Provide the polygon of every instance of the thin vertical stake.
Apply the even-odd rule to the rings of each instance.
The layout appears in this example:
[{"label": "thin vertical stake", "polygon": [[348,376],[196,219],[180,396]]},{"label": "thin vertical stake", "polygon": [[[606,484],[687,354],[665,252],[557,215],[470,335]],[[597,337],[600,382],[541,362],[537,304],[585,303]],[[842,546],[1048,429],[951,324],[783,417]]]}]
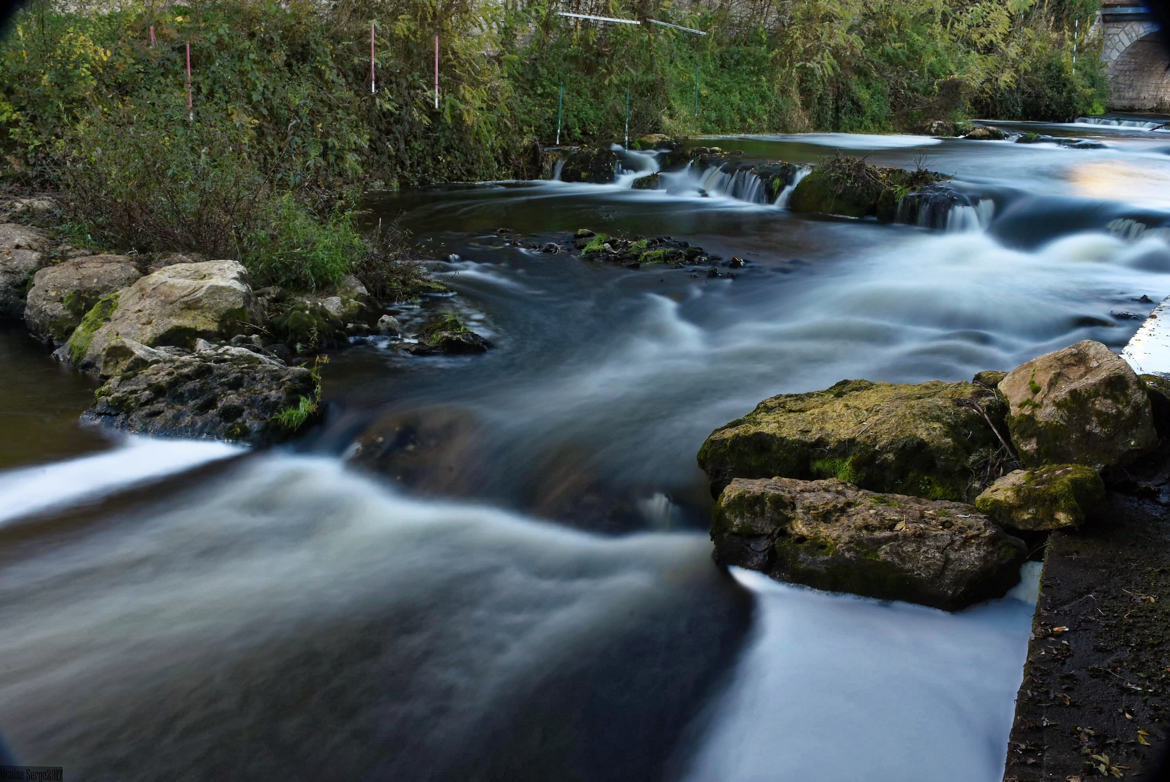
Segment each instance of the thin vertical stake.
[{"label": "thin vertical stake", "polygon": [[434,42],[435,47],[434,58],[434,107],[437,111],[439,107],[439,36],[436,34]]},{"label": "thin vertical stake", "polygon": [[155,36],[154,27],[152,24],[149,29],[150,39],[150,45],[153,49],[155,45]]},{"label": "thin vertical stake", "polygon": [[1072,56],[1072,71],[1075,76],[1076,70],[1077,48],[1077,44],[1079,36],[1079,17],[1074,20],[1074,38]]},{"label": "thin vertical stake", "polygon": [[694,97],[694,113],[696,117],[699,116],[699,66],[696,65],[694,82],[695,86]]},{"label": "thin vertical stake", "polygon": [[189,121],[193,121],[193,97],[191,71],[190,46],[189,42],[186,42],[186,66],[187,72],[188,94]]},{"label": "thin vertical stake", "polygon": [[374,94],[376,89],[375,72],[375,25],[372,19],[370,26],[370,78],[371,94]]},{"label": "thin vertical stake", "polygon": [[563,113],[564,83],[562,82],[559,89],[557,126],[556,145],[559,146],[560,142],[562,125]]},{"label": "thin vertical stake", "polygon": [[626,98],[626,111],[625,134],[625,148],[629,149],[629,130],[630,108],[630,91],[628,87]]}]

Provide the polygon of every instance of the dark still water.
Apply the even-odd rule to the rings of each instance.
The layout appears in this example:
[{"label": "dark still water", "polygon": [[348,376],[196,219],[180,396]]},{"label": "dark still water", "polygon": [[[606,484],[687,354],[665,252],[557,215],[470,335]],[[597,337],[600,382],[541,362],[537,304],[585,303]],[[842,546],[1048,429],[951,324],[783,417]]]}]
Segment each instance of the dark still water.
[{"label": "dark still water", "polygon": [[[699,194],[680,177],[670,193],[554,182],[494,184],[375,196],[374,215],[398,216],[429,251],[433,271],[457,293],[397,312],[406,327],[444,309],[457,311],[497,346],[476,358],[408,358],[379,338],[334,355],[325,375],[329,420],[295,449],[249,454],[222,444],[109,437],[74,424],[88,392],[15,334],[0,336],[4,433],[0,469],[0,734],[21,763],[64,766],[69,779],[698,780],[998,780],[1030,625],[1034,568],[1010,596],[958,614],[816,592],[714,567],[705,528],[709,498],[694,455],[708,432],[774,393],[818,389],[848,376],[910,382],[1008,368],[1039,353],[1090,337],[1120,348],[1170,286],[1170,247],[1166,240],[1170,141],[1154,133],[1043,125],[1042,133],[1087,135],[1106,144],[1100,150],[902,137],[784,136],[710,140],[753,157],[814,162],[837,146],[860,147],[872,162],[926,166],[957,175],[976,206],[949,232],[793,215],[779,207]],[[609,269],[505,244],[499,227],[542,241],[581,227],[612,233],[673,236],[750,263],[731,280],[680,269]]]}]

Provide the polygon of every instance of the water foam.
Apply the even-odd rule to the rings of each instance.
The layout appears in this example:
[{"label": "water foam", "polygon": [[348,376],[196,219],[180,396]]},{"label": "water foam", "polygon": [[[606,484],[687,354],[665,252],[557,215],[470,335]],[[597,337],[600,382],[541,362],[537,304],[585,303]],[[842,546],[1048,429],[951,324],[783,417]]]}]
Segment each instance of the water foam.
[{"label": "water foam", "polygon": [[219,442],[155,439],[139,436],[129,436],[121,446],[112,451],[57,463],[0,472],[0,524],[28,515],[101,498],[121,490],[244,452],[243,448]]}]

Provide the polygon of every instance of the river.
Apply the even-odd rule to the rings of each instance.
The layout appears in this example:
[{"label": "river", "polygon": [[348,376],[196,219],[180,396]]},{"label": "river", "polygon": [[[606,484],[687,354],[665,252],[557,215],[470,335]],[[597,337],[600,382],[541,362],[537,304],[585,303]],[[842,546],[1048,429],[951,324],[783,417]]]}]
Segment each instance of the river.
[{"label": "river", "polygon": [[[957,613],[818,592],[714,566],[704,523],[711,501],[694,456],[707,433],[773,394],[819,389],[847,377],[906,382],[965,379],[1086,338],[1120,348],[1170,286],[1170,135],[1073,124],[1026,128],[1103,142],[1099,149],[894,136],[792,135],[705,139],[753,158],[813,163],[841,147],[880,163],[952,173],[976,206],[948,231],[801,215],[676,183],[669,192],[558,182],[493,183],[371,196],[372,216],[401,216],[454,294],[395,310],[407,325],[443,308],[458,312],[496,344],[485,356],[410,358],[379,337],[336,352],[326,370],[327,422],[295,445],[252,454],[220,443],[153,440],[98,431],[77,422],[92,386],[59,368],[19,331],[0,331],[0,628],[0,735],[20,763],[64,766],[67,779],[688,780],[858,780],[989,782],[1000,779],[1039,575],[1033,562],[1009,596]],[[749,263],[731,279],[667,268],[613,269],[507,244],[500,227],[542,242],[582,227],[618,234],[670,235]]]}]

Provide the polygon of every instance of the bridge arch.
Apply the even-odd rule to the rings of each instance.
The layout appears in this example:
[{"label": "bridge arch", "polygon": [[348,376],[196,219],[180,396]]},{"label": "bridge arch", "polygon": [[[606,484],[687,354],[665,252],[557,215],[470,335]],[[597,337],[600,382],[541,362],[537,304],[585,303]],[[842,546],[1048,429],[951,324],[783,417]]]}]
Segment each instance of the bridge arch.
[{"label": "bridge arch", "polygon": [[1144,29],[1128,31],[1120,40],[1128,40],[1124,46],[1118,47],[1113,57],[1106,56],[1111,93],[1110,108],[1122,110],[1170,112],[1170,51],[1165,46],[1160,32],[1153,25],[1135,24],[1131,27]]}]

